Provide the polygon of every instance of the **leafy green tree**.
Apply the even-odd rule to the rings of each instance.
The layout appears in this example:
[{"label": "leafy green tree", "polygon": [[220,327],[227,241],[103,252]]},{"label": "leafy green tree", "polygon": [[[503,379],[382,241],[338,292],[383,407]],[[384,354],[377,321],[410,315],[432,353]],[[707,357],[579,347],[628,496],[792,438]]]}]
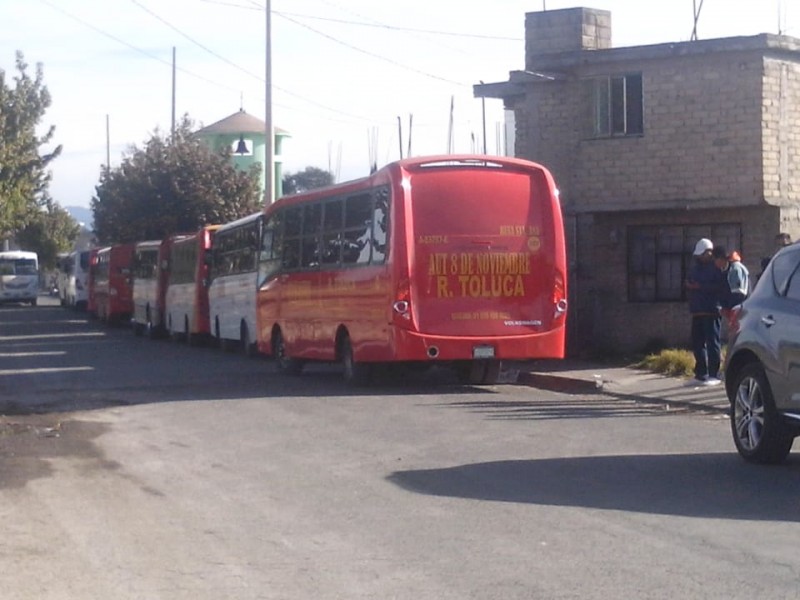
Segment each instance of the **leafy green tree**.
[{"label": "leafy green tree", "polygon": [[36,211],[30,219],[25,227],[18,231],[15,237],[18,244],[23,249],[38,252],[40,265],[47,270],[55,268],[57,253],[70,251],[80,232],[80,226],[69,213],[52,200],[49,196],[45,196],[43,209]]},{"label": "leafy green tree", "polygon": [[193,135],[193,122],[185,115],[172,137],[164,137],[157,130],[142,148],[133,147],[117,169],[103,170],[92,201],[95,232],[99,244],[120,243],[163,238],[176,233],[195,231],[204,225],[226,223],[257,211],[261,207],[257,165],[249,173],[238,170],[230,163],[230,149],[215,154],[204,142]]},{"label": "leafy green tree", "polygon": [[334,179],[333,174],[328,171],[312,166],[308,166],[304,170],[293,173],[286,173],[283,178],[283,190],[284,194],[294,194],[303,192],[314,189],[323,187],[334,184]]},{"label": "leafy green tree", "polygon": [[51,142],[55,129],[52,125],[42,137],[36,136],[36,128],[51,103],[51,97],[43,82],[42,64],[37,64],[35,77],[29,76],[22,52],[16,54],[16,74],[13,78],[13,88],[8,79],[6,72],[0,68],[0,239],[12,236],[28,222],[37,217],[39,207],[44,205],[47,189],[51,176],[47,168],[50,162],[61,153],[61,145],[48,153],[40,153],[41,147]]}]

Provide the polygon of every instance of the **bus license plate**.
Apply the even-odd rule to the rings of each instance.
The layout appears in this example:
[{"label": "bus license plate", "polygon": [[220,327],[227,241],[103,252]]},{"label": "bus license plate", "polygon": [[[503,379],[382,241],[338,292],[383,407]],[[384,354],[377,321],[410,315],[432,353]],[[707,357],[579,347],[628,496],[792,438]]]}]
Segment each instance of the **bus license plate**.
[{"label": "bus license plate", "polygon": [[473,359],[489,359],[494,358],[495,354],[494,346],[475,346],[473,349]]}]

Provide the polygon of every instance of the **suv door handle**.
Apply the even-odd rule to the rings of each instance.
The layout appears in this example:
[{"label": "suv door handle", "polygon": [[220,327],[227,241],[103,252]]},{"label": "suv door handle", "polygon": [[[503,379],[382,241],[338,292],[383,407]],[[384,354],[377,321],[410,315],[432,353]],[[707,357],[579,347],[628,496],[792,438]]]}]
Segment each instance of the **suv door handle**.
[{"label": "suv door handle", "polygon": [[765,326],[770,327],[775,324],[775,320],[773,316],[771,315],[767,316],[761,317],[761,321]]}]

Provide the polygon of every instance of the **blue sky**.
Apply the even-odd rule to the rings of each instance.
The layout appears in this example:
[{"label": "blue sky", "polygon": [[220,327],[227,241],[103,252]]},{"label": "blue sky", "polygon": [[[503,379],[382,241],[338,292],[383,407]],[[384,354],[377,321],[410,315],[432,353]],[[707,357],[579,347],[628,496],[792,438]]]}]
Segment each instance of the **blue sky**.
[{"label": "blue sky", "polygon": [[[693,0],[598,0],[588,3],[558,0],[406,0],[402,3],[370,0],[272,0],[273,123],[292,134],[285,146],[285,168],[293,171],[312,166],[331,169],[341,181],[367,175],[371,155],[380,165],[399,158],[398,115],[403,125],[404,153],[407,148],[411,114],[411,150],[414,155],[441,153],[447,150],[451,99],[453,106],[454,151],[469,152],[482,147],[481,102],[471,96],[473,83],[507,80],[508,71],[524,67],[524,13],[585,5],[612,11],[614,47],[689,40],[692,29]],[[176,113],[189,115],[199,126],[213,123],[241,108],[262,119],[265,113],[265,17],[263,0],[3,0],[0,4],[0,69],[13,73],[15,51],[20,49],[31,66],[41,62],[53,102],[41,125],[56,125],[55,141],[65,149],[54,165],[51,193],[62,206],[88,206],[106,156],[106,118],[108,114],[111,164],[116,166],[132,144],[140,145],[157,129],[169,131],[172,111],[172,48],[177,48]],[[698,31],[700,39],[782,31],[800,38],[800,4],[795,0],[704,0]],[[496,130],[503,117],[500,100],[487,102],[487,149],[492,154],[498,146]]]}]

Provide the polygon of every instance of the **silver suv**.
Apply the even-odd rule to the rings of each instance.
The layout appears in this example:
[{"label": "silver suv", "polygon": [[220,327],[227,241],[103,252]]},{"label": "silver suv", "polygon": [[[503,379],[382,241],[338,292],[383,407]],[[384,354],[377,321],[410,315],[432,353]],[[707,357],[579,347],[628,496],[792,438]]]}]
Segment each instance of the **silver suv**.
[{"label": "silver suv", "polygon": [[748,461],[760,463],[779,463],[785,460],[790,451],[795,437],[800,435],[800,244],[795,244],[784,248],[773,257],[749,298],[741,305],[733,310],[730,335],[725,364],[725,382],[727,395],[731,403],[731,425],[733,438],[739,454]]}]

